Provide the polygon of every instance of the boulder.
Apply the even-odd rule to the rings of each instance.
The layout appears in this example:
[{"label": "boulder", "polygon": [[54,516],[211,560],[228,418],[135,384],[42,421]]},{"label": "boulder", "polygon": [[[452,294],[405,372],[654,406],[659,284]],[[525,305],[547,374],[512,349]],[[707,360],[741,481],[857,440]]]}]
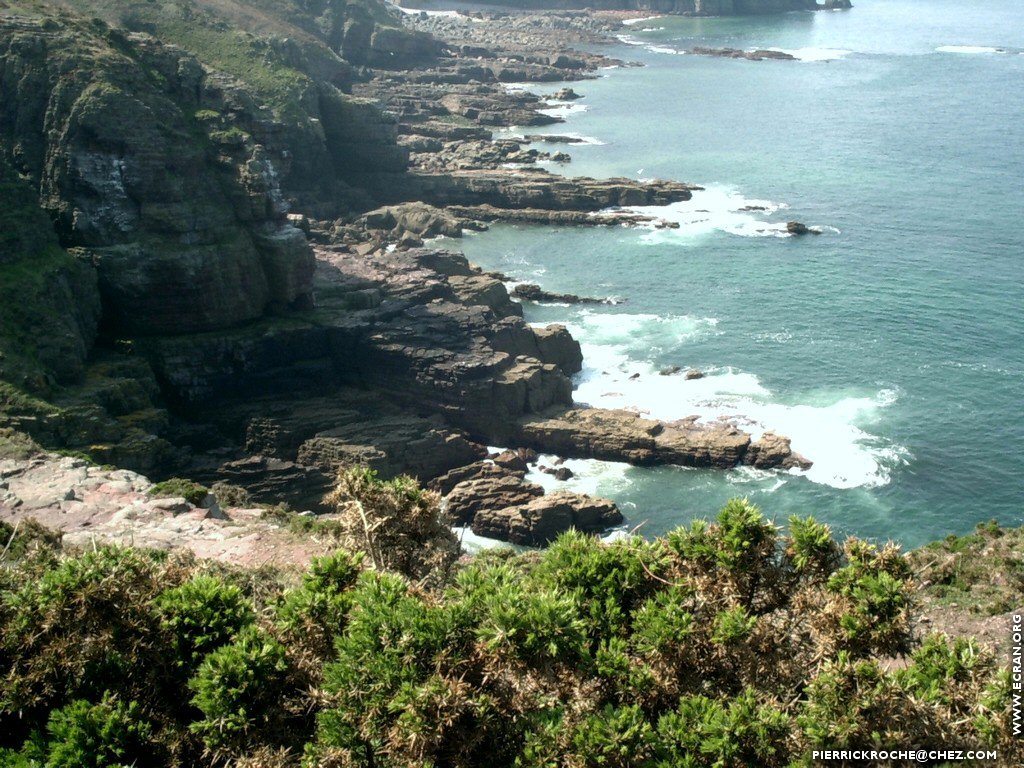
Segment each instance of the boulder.
[{"label": "boulder", "polygon": [[494,464],[503,469],[518,473],[525,473],[528,469],[527,463],[518,452],[511,450],[507,450],[502,452],[493,458]]},{"label": "boulder", "polygon": [[772,432],[765,432],[760,439],[751,444],[744,459],[745,463],[760,469],[777,468],[784,469],[797,468],[803,470],[809,469],[813,464],[803,456],[792,451],[790,439]]},{"label": "boulder", "polygon": [[550,100],[561,101],[569,101],[578,99],[583,97],[581,95],[576,93],[571,87],[564,87],[549,96]]},{"label": "boulder", "polygon": [[819,230],[810,228],[798,221],[789,221],[786,225],[787,233],[798,236],[812,234],[816,235],[821,233]]},{"label": "boulder", "polygon": [[437,492],[444,496],[450,494],[453,489],[460,484],[472,480],[513,476],[521,479],[526,473],[503,468],[490,461],[480,461],[460,467],[451,470],[430,480],[427,484],[428,488]]},{"label": "boulder", "polygon": [[535,498],[525,504],[499,509],[485,509],[477,513],[472,522],[472,529],[475,534],[523,545],[541,546],[550,542],[563,532],[573,528],[581,531],[597,533],[622,522],[622,516],[613,501],[565,491],[559,491]]},{"label": "boulder", "polygon": [[482,477],[460,483],[446,496],[446,510],[453,523],[459,525],[471,523],[482,510],[497,510],[524,505],[536,497],[542,496],[544,491],[541,486],[528,482],[517,476],[508,474],[500,476]]}]

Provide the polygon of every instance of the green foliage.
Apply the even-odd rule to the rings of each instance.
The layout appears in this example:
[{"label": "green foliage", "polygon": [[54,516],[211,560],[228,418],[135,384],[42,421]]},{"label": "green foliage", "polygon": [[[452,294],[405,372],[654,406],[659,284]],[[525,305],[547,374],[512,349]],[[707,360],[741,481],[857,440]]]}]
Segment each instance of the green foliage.
[{"label": "green foliage", "polygon": [[744,606],[737,606],[731,609],[719,612],[714,619],[712,638],[713,642],[723,645],[729,645],[741,642],[749,636],[757,625],[757,616],[749,616]]},{"label": "green foliage", "polygon": [[611,768],[628,768],[645,762],[650,754],[653,729],[638,706],[615,707],[608,705],[598,712],[585,717],[572,731],[571,745],[574,755],[583,765],[604,766]]},{"label": "green foliage", "polygon": [[287,668],[285,647],[257,627],[249,626],[242,630],[234,641],[215,650],[207,655],[193,678],[189,680],[188,687],[193,692],[192,703],[204,716],[190,725],[190,730],[201,737],[207,749],[214,754],[236,754],[247,745],[250,736],[257,738],[259,729],[267,726],[280,699]]},{"label": "green foliage", "polygon": [[[321,712],[318,721],[318,751],[339,749],[367,760],[370,754],[368,745],[391,743],[390,751],[423,757],[426,746],[414,736],[425,730],[420,719],[401,716],[414,701],[420,706],[427,700],[446,700],[447,681],[431,679],[435,672],[466,653],[469,637],[456,609],[434,604],[411,593],[407,582],[397,575],[365,572],[360,575],[352,595],[352,607],[347,628],[336,642],[336,661],[324,668],[324,689],[335,696],[335,705]],[[433,740],[444,740],[439,730]],[[433,726],[439,729],[443,723],[434,721]]]},{"label": "green foliage", "polygon": [[637,651],[642,654],[653,656],[678,653],[687,645],[694,631],[694,617],[691,611],[690,600],[692,596],[689,591],[681,587],[670,587],[660,591],[642,605],[634,619],[632,640]]},{"label": "green foliage", "polygon": [[571,663],[585,657],[584,624],[579,617],[579,607],[572,593],[564,593],[550,587],[539,587],[526,579],[515,569],[507,565],[469,567],[458,574],[453,595],[458,601],[457,605],[468,613],[476,626],[475,634],[489,652],[521,659],[533,663],[553,662],[559,660]]},{"label": "green foliage", "polygon": [[0,460],[6,459],[15,460],[25,460],[43,451],[30,437],[22,432],[6,427],[0,427]]},{"label": "green foliage", "polygon": [[277,626],[293,645],[311,654],[319,665],[327,659],[333,647],[334,639],[343,631],[352,602],[351,590],[360,573],[363,558],[361,554],[353,555],[343,551],[339,551],[329,556],[314,558],[309,569],[303,576],[301,586],[285,593],[276,607]]},{"label": "green foliage", "polygon": [[226,584],[216,577],[199,574],[183,584],[163,592],[155,599],[155,606],[160,618],[161,626],[171,634],[176,664],[190,674],[206,654],[230,641],[237,633],[254,622],[255,618],[253,610],[238,587]]},{"label": "green foliage", "polygon": [[445,581],[459,553],[459,543],[448,524],[441,518],[439,494],[421,488],[411,477],[400,476],[388,481],[380,480],[375,471],[359,466],[340,471],[334,491],[326,497],[326,502],[335,506],[341,531],[339,541],[350,549],[366,552],[371,564],[379,570],[391,570],[423,583],[440,583]]},{"label": "green foliage", "polygon": [[157,483],[148,491],[148,495],[159,498],[172,498],[181,497],[191,504],[198,506],[202,504],[209,492],[206,487],[187,479],[181,478],[173,478]]},{"label": "green foliage", "polygon": [[152,640],[161,634],[149,602],[158,590],[158,566],[140,551],[117,547],[106,547],[62,560],[3,594],[3,623],[0,635],[0,658],[6,658],[6,678],[0,690],[0,715],[59,707],[76,697],[98,698],[113,680],[131,696],[152,694],[150,679],[166,661],[156,652]]},{"label": "green foliage", "polygon": [[786,555],[792,562],[797,572],[827,575],[834,571],[841,562],[842,551],[835,541],[829,526],[818,522],[814,517],[800,518],[792,515],[789,519],[789,533],[787,543]]},{"label": "green foliage", "polygon": [[591,536],[573,530],[560,535],[547,550],[534,575],[535,580],[558,591],[577,596],[585,617],[587,632],[593,642],[600,638],[624,633],[630,622],[634,611],[659,587],[658,574],[665,570],[665,554],[658,543],[649,544],[636,537],[605,544]]},{"label": "green foliage", "polygon": [[219,506],[223,508],[230,507],[243,508],[252,505],[252,501],[248,491],[241,487],[224,482],[217,482],[211,486],[210,491],[214,496]]},{"label": "green foliage", "polygon": [[[462,563],[445,585],[412,582],[400,574],[364,568],[364,556],[342,550],[314,561],[303,574],[239,568],[116,547],[81,553],[29,547],[0,567],[0,764],[17,766],[137,764],[293,768],[301,753],[307,766],[558,768],[625,765],[641,768],[781,766],[806,764],[810,750],[825,747],[985,745],[1016,760],[1022,749],[1011,737],[1009,676],[973,641],[932,636],[918,643],[910,632],[912,568],[898,548],[850,540],[839,550],[813,520],[793,522],[784,542],[748,503],[736,502],[712,524],[700,522],[650,543],[634,538],[608,544],[573,533],[543,552],[493,552]],[[415,506],[432,515],[433,500],[407,486],[361,475],[364,514],[375,521]],[[911,654],[904,667],[887,672],[888,657],[902,647]],[[1013,532],[1001,530],[996,541],[1013,540]]]},{"label": "green foliage", "polygon": [[877,653],[897,653],[905,651],[908,647],[910,629],[908,617],[910,598],[907,586],[911,574],[908,564],[895,547],[889,545],[881,550],[864,542],[852,539],[845,545],[848,564],[831,575],[827,583],[827,590],[838,598],[834,604],[834,609],[827,618],[838,623],[837,647],[861,656]]},{"label": "green foliage", "polygon": [[662,715],[657,724],[656,768],[673,768],[677,766],[713,766],[717,768],[738,768],[755,765],[770,768],[789,764],[790,750],[787,741],[791,727],[789,720],[777,706],[759,702],[754,690],[746,689],[731,701],[724,703],[702,696],[683,697],[676,711]]},{"label": "green foliage", "polygon": [[152,765],[157,759],[152,743],[153,728],[143,716],[139,705],[135,702],[123,703],[107,693],[97,705],[84,700],[77,700],[51,713],[47,727],[48,737],[46,745],[46,768],[102,768],[132,765]]},{"label": "green foliage", "polygon": [[47,528],[39,523],[35,518],[25,518],[13,524],[0,520],[0,561],[17,561],[38,553],[51,554],[59,551],[61,547],[62,534],[58,531]]}]

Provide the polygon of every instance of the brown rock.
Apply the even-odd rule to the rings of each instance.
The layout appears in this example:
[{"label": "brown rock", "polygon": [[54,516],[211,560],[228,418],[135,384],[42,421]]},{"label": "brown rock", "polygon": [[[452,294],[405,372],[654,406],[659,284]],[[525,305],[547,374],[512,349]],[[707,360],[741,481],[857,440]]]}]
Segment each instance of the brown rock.
[{"label": "brown rock", "polygon": [[529,417],[519,420],[517,440],[542,451],[571,457],[623,461],[639,465],[673,464],[687,466],[729,468],[741,462],[750,442],[750,436],[728,423],[698,424],[695,417],[670,423],[665,423],[643,418],[631,411],[584,408],[568,410],[549,417]]},{"label": "brown rock", "polygon": [[801,455],[792,452],[790,439],[772,432],[765,432],[759,440],[752,443],[744,459],[745,463],[760,469],[779,468],[783,469],[796,468],[805,470],[811,467],[812,463]]},{"label": "brown rock", "polygon": [[448,513],[454,524],[464,525],[474,520],[475,516],[483,510],[497,510],[526,504],[534,498],[543,495],[543,488],[513,475],[482,477],[457,484],[446,499]]},{"label": "brown rock", "polygon": [[503,469],[525,473],[528,468],[526,461],[515,451],[511,450],[506,450],[494,457],[492,462]]},{"label": "brown rock", "polygon": [[497,510],[487,509],[478,512],[472,523],[472,531],[478,535],[504,540],[516,544],[537,546],[547,544],[560,534],[572,528],[587,532],[600,532],[622,521],[622,516],[613,501],[565,491],[560,491],[533,499],[526,504]]},{"label": "brown rock", "polygon": [[505,469],[490,461],[481,461],[456,468],[431,480],[426,486],[430,489],[436,491],[443,496],[450,494],[453,489],[460,484],[472,480],[513,476],[521,479],[526,473]]}]

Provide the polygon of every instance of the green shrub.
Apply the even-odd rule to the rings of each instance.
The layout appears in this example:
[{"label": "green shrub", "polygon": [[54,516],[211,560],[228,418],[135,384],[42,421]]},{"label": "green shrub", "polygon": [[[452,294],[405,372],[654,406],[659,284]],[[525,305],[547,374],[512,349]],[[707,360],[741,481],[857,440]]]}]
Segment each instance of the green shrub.
[{"label": "green shrub", "polygon": [[835,597],[824,617],[836,648],[864,657],[874,654],[895,654],[909,650],[910,635],[909,611],[911,606],[911,576],[909,566],[896,547],[891,545],[881,549],[852,538],[846,545],[848,564],[833,573],[827,581],[827,590]]},{"label": "green shrub", "polygon": [[456,575],[456,587],[451,594],[458,609],[467,612],[475,627],[475,634],[489,653],[537,664],[559,661],[573,663],[587,656],[583,622],[578,603],[573,593],[566,593],[549,586],[537,586],[526,579],[513,567],[506,565],[470,567]]},{"label": "green shrub", "polygon": [[217,482],[211,486],[210,491],[214,496],[219,506],[226,508],[231,507],[242,508],[252,505],[252,500],[248,491],[244,488],[224,482]]},{"label": "green shrub", "polygon": [[757,765],[766,768],[786,765],[791,757],[788,742],[791,724],[783,712],[771,704],[760,703],[753,689],[746,689],[731,701],[723,703],[701,695],[686,697],[681,700],[676,711],[665,714],[658,720],[655,747],[657,768],[674,768],[678,766],[706,766],[718,768],[744,768]]},{"label": "green shrub", "polygon": [[143,716],[140,707],[136,702],[123,703],[107,693],[98,704],[91,704],[87,701],[77,700],[51,713],[47,727],[48,734],[46,768],[101,768],[132,765],[142,766],[156,764],[157,758],[152,742],[153,728]]},{"label": "green shrub", "polygon": [[13,524],[0,520],[0,552],[3,560],[16,561],[35,554],[54,554],[61,549],[62,535],[60,531],[47,528],[39,523],[35,518],[24,518]]},{"label": "green shrub", "polygon": [[594,537],[575,531],[570,531],[558,537],[543,555],[533,577],[537,582],[560,593],[577,596],[592,644],[596,645],[600,638],[612,635],[624,635],[628,630],[634,611],[661,586],[657,576],[665,570],[665,556],[660,544],[647,543],[637,537],[605,543]]},{"label": "green shrub", "polygon": [[651,756],[653,729],[638,706],[615,707],[607,704],[601,711],[587,716],[573,729],[570,743],[573,756],[580,764],[588,766],[606,766],[610,768],[631,768],[645,763]]},{"label": "green shrub", "polygon": [[757,624],[757,616],[750,616],[742,605],[732,609],[719,612],[715,617],[713,626],[712,637],[713,642],[726,646],[740,643],[746,639],[753,631]]},{"label": "green shrub", "polygon": [[174,498],[181,497],[191,504],[198,506],[204,502],[209,492],[207,488],[190,480],[181,478],[173,478],[157,483],[148,491],[148,495],[159,498]]},{"label": "green shrub", "polygon": [[300,587],[287,591],[276,607],[277,626],[293,645],[310,653],[315,664],[322,664],[332,652],[334,639],[343,631],[352,602],[351,590],[361,571],[363,556],[339,551],[330,556],[314,557]]},{"label": "green shrub", "polygon": [[155,684],[171,653],[158,642],[162,635],[150,603],[159,588],[159,580],[174,576],[141,551],[118,547],[105,547],[73,557],[65,558],[3,594],[0,659],[6,659],[6,677],[0,689],[0,717],[60,707],[74,698],[98,699],[114,680],[119,682],[118,693],[136,700],[159,694]]},{"label": "green shrub", "polygon": [[280,701],[287,668],[285,648],[253,624],[244,628],[233,642],[216,649],[206,656],[195,675],[189,680],[188,687],[193,692],[192,703],[202,714],[203,718],[190,725],[190,730],[200,736],[209,752],[215,754],[238,754],[248,743],[250,736],[258,737],[260,729],[268,726]]},{"label": "green shrub", "polygon": [[632,642],[639,653],[649,657],[681,654],[692,641],[691,636],[695,633],[690,591],[680,587],[670,587],[659,592],[645,602],[634,617]]},{"label": "green shrub", "polygon": [[171,634],[175,656],[175,664],[184,669],[188,677],[206,654],[230,641],[241,630],[255,621],[253,609],[237,586],[228,585],[216,577],[198,574],[183,584],[165,591],[156,598],[155,605],[162,627]]},{"label": "green shrub", "polygon": [[[394,757],[399,765],[426,759],[426,746],[404,729],[419,733],[432,726],[437,732],[432,748],[441,749],[450,727],[442,718],[427,726],[400,718],[410,704],[431,699],[446,700],[453,678],[436,678],[467,655],[469,635],[458,611],[428,601],[410,592],[408,583],[397,575],[365,572],[360,575],[351,596],[352,605],[346,630],[336,641],[336,661],[324,667],[323,687],[332,697],[332,705],[319,713],[315,752],[322,755],[339,750],[353,756],[354,764],[364,764],[375,750]],[[467,734],[455,732],[463,740]]]},{"label": "green shrub", "polygon": [[796,572],[824,576],[831,574],[841,563],[842,551],[834,539],[830,527],[817,521],[814,517],[800,518],[792,515],[789,519],[789,533],[787,539],[786,556],[792,562]]},{"label": "green shrub", "polygon": [[441,516],[439,494],[422,488],[410,477],[400,476],[388,481],[380,480],[375,471],[359,467],[344,469],[339,473],[336,486],[325,500],[337,510],[337,520],[341,527],[340,543],[350,549],[365,552],[375,569],[398,572],[418,582],[437,584],[445,582],[460,552],[459,543],[447,522]]}]

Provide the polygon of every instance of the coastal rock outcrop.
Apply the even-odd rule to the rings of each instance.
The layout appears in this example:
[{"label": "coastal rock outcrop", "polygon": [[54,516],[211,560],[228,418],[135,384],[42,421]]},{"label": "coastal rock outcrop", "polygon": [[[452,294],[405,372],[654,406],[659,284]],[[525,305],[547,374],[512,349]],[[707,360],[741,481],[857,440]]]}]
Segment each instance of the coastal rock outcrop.
[{"label": "coastal rock outcrop", "polygon": [[571,529],[592,533],[599,533],[622,522],[622,516],[614,502],[609,500],[566,491],[559,491],[531,499],[525,503],[500,509],[485,509],[476,513],[471,528],[475,534],[522,545],[541,546],[551,542],[560,534]]},{"label": "coastal rock outcrop", "polygon": [[[505,474],[481,477],[465,481],[455,486],[445,498],[445,509],[453,524],[462,525],[473,523],[478,515],[483,512],[521,506],[543,496],[544,491],[541,486],[526,481],[517,475],[506,473]],[[505,538],[503,535],[494,538]]]},{"label": "coastal rock outcrop", "polygon": [[587,304],[596,304],[607,303],[606,300],[589,297],[583,297],[571,294],[563,294],[546,291],[536,284],[530,283],[520,283],[513,288],[512,295],[517,298],[528,301],[542,303]]},{"label": "coastal rock outcrop", "polygon": [[637,465],[671,464],[684,466],[728,468],[754,460],[760,468],[799,466],[806,469],[811,463],[790,452],[788,439],[767,435],[751,455],[751,436],[727,422],[700,423],[696,416],[668,423],[644,418],[632,411],[589,408],[574,408],[556,414],[525,417],[519,420],[515,435],[517,442],[539,450],[569,457],[623,461]]}]

